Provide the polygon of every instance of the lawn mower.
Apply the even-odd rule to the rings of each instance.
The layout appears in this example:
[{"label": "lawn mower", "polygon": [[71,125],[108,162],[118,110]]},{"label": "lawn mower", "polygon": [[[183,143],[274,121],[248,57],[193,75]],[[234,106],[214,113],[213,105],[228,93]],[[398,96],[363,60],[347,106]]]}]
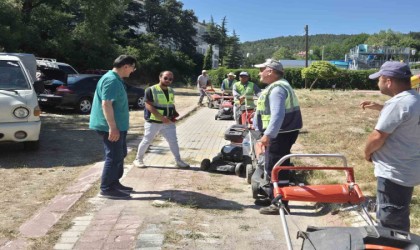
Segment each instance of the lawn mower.
[{"label": "lawn mower", "polygon": [[228,93],[223,93],[221,97],[218,113],[215,116],[215,120],[233,120],[234,118],[234,114],[233,107],[234,109],[233,101],[234,97],[232,95],[228,95]]},{"label": "lawn mower", "polygon": [[[416,235],[406,232],[382,227],[376,225],[368,213],[364,204],[365,198],[360,188],[355,182],[353,168],[347,166],[346,158],[342,155],[336,154],[291,154],[283,157],[276,163],[272,171],[271,178],[271,183],[273,184],[274,198],[272,203],[280,208],[279,212],[287,245],[289,250],[293,249],[285,214],[287,211],[282,201],[297,201],[348,204],[359,207],[362,216],[369,225],[362,227],[321,227],[319,228],[310,226],[304,231],[299,231],[296,237],[304,239],[301,249],[308,250],[313,250],[317,249],[326,250],[357,249],[419,249],[420,243],[420,237]],[[278,180],[279,171],[292,170],[290,169],[303,171],[314,170],[331,171],[329,170],[344,171],[346,175],[346,183],[342,184],[314,185],[305,185],[301,184],[293,186],[279,187]],[[334,157],[341,158],[344,163],[344,167],[330,167],[280,166],[283,162],[292,157]]]},{"label": "lawn mower", "polygon": [[210,108],[214,108],[218,109],[221,101],[221,94],[216,93],[214,89],[212,88],[210,89],[206,89],[205,92],[206,95],[208,100],[208,107]]},{"label": "lawn mower", "polygon": [[246,138],[248,133],[248,129],[242,125],[233,125],[225,131],[224,138],[231,142],[227,145],[224,145],[219,153],[211,160],[206,158],[202,160],[200,167],[201,170],[208,171],[233,172],[239,176],[243,176],[245,172],[245,166],[252,163],[247,151],[245,151],[249,149],[243,147],[244,138]]}]

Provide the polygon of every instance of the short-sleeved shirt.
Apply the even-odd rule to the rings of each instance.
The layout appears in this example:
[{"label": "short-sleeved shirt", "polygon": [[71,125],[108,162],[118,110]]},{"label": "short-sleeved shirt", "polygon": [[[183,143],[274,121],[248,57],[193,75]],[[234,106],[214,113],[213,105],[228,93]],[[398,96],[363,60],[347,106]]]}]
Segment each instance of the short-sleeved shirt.
[{"label": "short-sleeved shirt", "polygon": [[197,80],[197,87],[200,88],[206,88],[209,77],[208,76],[200,75]]},{"label": "short-sleeved shirt", "polygon": [[90,129],[108,132],[109,131],[109,127],[104,115],[104,112],[102,108],[102,101],[112,101],[112,105],[114,113],[114,117],[117,127],[121,131],[128,131],[129,125],[129,110],[127,94],[125,88],[124,82],[123,81],[118,74],[110,70],[106,74],[102,76],[97,85],[96,90],[94,96],[90,118],[90,122],[89,127]]},{"label": "short-sleeved shirt", "polygon": [[381,112],[375,129],[389,134],[383,146],[378,150],[373,153],[372,158],[375,168],[375,176],[388,179],[395,183],[403,186],[412,187],[420,184],[420,95],[413,90],[401,92],[386,102]]}]

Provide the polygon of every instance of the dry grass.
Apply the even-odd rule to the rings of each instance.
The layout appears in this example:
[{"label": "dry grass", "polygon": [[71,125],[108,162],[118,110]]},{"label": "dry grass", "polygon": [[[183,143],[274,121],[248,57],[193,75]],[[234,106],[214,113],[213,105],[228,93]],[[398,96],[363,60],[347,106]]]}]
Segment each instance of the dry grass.
[{"label": "dry grass", "polygon": [[[378,118],[379,112],[371,110],[363,110],[359,107],[359,103],[364,100],[373,100],[377,102],[382,103],[389,98],[379,93],[346,91],[304,90],[297,90],[297,94],[300,102],[304,121],[304,127],[298,139],[298,147],[292,152],[313,153],[340,153],[346,156],[349,166],[354,167],[356,181],[367,196],[376,196],[376,179],[373,173],[373,167],[371,163],[364,160],[363,153],[364,146],[368,135],[373,129]],[[420,187],[416,187],[414,193],[411,210],[412,233],[420,233]],[[317,174],[311,176],[310,183],[324,183],[324,184],[336,182],[340,178],[340,173],[332,173],[326,172]],[[329,159],[323,159],[321,164],[341,166],[342,162]]]},{"label": "dry grass", "polygon": [[[38,151],[25,152],[19,144],[0,144],[0,176],[4,176],[1,186],[0,193],[0,242],[4,239],[13,239],[19,236],[19,226],[32,216],[37,210],[46,204],[75,180],[79,175],[93,164],[103,159],[103,148],[101,140],[97,133],[88,129],[89,115],[77,115],[74,111],[63,110],[48,110],[48,113],[42,113],[41,146]],[[70,224],[73,217],[84,213],[86,204],[81,200],[52,230],[47,236],[33,241],[32,243],[35,248],[41,249],[40,246],[53,246],[62,231]],[[177,108],[181,114],[188,107],[197,102],[198,96],[196,89],[183,89],[178,89],[179,94],[176,98]],[[143,110],[131,110],[130,115],[130,130],[127,139],[134,139],[143,133]],[[96,195],[98,191],[98,185],[96,185],[86,195]],[[131,163],[134,158],[134,152],[127,157],[126,162]]]}]

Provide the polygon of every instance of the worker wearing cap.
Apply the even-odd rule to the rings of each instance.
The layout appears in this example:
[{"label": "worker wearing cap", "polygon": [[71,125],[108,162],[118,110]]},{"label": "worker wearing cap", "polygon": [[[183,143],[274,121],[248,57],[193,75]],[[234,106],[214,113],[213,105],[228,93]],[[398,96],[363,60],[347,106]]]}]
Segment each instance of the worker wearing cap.
[{"label": "worker wearing cap", "polygon": [[236,81],[235,80],[236,75],[232,72],[231,72],[227,74],[227,78],[226,78],[222,81],[221,88],[222,93],[224,93],[231,94],[233,86]]},{"label": "worker wearing cap", "polygon": [[[265,165],[264,167],[266,175],[271,179],[271,172],[276,162],[285,155],[290,154],[290,149],[297,139],[299,131],[302,127],[302,117],[297,97],[288,81],[283,78],[284,74],[284,70],[282,65],[279,61],[272,59],[267,59],[265,63],[259,64],[254,66],[260,69],[260,82],[268,86],[261,92],[257,102],[257,106],[253,122],[256,129],[262,132],[261,143],[266,147],[265,154]],[[279,174],[279,186],[289,186],[289,171],[281,171]],[[273,205],[259,209],[261,214],[278,214],[279,208]],[[273,194],[271,185],[267,184],[263,188],[268,195],[272,198]],[[290,166],[290,160],[287,160],[281,165]],[[288,211],[288,204],[285,200],[283,203]]]},{"label": "worker wearing cap", "polygon": [[206,94],[207,85],[208,86],[212,87],[208,74],[206,70],[202,70],[202,74],[198,77],[197,82],[197,87],[199,91],[200,95],[198,103],[199,106],[203,105],[202,104],[203,99]]},{"label": "worker wearing cap", "polygon": [[235,121],[239,124],[241,120],[240,117],[240,109],[241,105],[246,105],[245,109],[251,109],[255,108],[254,96],[258,96],[261,92],[261,89],[255,84],[249,80],[249,74],[244,71],[239,74],[240,81],[235,83],[233,87],[233,93],[235,106],[234,111],[234,115]]},{"label": "worker wearing cap", "polygon": [[381,226],[410,232],[409,208],[415,186],[420,184],[420,95],[411,87],[410,78],[412,74],[407,64],[394,61],[388,61],[383,64],[379,71],[369,76],[370,79],[378,79],[378,86],[381,93],[391,97],[384,105],[369,101],[363,101],[360,105],[363,109],[368,108],[380,111],[378,121],[374,129],[368,137],[364,152],[365,159],[373,163],[374,167],[374,173],[377,178],[377,207],[376,216]]}]

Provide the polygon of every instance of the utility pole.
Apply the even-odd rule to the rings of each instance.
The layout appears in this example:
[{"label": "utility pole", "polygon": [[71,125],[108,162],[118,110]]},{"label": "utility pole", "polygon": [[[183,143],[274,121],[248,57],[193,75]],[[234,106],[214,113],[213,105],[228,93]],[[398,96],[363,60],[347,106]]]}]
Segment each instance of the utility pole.
[{"label": "utility pole", "polygon": [[[309,53],[308,38],[308,25],[305,25],[305,52],[306,50],[305,56],[306,54],[305,59],[305,67],[308,67],[308,58],[309,54],[308,51]],[[305,79],[305,90],[307,87],[307,79]]]}]

